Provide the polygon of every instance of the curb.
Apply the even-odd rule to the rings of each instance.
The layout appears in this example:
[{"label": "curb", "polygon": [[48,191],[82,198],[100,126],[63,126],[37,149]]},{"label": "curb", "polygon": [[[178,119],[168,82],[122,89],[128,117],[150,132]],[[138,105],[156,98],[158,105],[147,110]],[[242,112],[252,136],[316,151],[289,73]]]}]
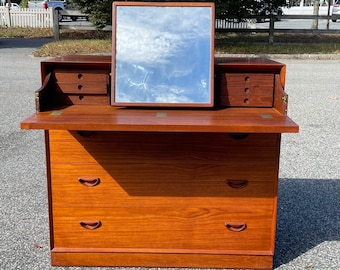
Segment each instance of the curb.
[{"label": "curb", "polygon": [[340,54],[215,54],[215,56],[222,57],[245,57],[254,58],[259,57],[263,58],[276,59],[284,59],[305,60],[340,60]]}]

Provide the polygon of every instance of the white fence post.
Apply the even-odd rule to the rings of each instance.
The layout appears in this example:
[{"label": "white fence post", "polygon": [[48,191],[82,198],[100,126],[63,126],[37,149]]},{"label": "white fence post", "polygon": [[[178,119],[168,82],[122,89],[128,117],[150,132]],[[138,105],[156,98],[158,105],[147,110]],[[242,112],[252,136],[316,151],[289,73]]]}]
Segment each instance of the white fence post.
[{"label": "white fence post", "polygon": [[1,9],[0,10],[0,26],[6,26],[10,27],[11,26],[11,22],[10,11],[8,8],[3,8]]}]

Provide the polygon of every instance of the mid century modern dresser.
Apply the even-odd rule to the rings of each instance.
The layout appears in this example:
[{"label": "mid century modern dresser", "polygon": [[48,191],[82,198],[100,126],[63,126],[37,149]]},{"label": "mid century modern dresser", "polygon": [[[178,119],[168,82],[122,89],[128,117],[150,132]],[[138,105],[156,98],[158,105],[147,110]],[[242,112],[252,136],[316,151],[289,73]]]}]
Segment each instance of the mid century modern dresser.
[{"label": "mid century modern dresser", "polygon": [[42,86],[36,93],[37,112],[21,123],[22,129],[43,129],[45,134],[51,253],[53,266],[131,266],[271,269],[274,254],[278,187],[278,176],[281,132],[298,132],[298,127],[287,115],[287,95],[284,91],[286,65],[269,60],[258,58],[215,58],[215,107],[200,109],[188,108],[131,108],[115,107],[110,105],[111,88],[110,83],[111,58],[106,56],[67,56],[41,62]]}]

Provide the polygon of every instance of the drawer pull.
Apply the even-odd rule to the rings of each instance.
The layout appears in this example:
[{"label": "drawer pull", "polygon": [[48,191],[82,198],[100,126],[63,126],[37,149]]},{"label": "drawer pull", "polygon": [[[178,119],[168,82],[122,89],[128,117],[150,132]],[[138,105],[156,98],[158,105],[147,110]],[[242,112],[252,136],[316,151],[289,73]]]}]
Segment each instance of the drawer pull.
[{"label": "drawer pull", "polygon": [[248,184],[248,180],[226,180],[227,185],[234,189],[240,189],[245,188]]},{"label": "drawer pull", "polygon": [[248,137],[250,135],[247,133],[232,133],[228,134],[231,135],[229,136],[236,140],[242,140]]},{"label": "drawer pull", "polygon": [[90,230],[94,230],[100,228],[102,224],[101,221],[97,220],[82,220],[84,221],[80,221],[79,224],[84,228]]},{"label": "drawer pull", "polygon": [[225,223],[226,228],[231,231],[234,232],[239,232],[244,231],[247,227],[246,223],[241,223],[232,222],[228,223]]},{"label": "drawer pull", "polygon": [[100,184],[100,178],[89,179],[79,178],[78,177],[78,181],[84,186],[88,187],[92,187],[96,186]]},{"label": "drawer pull", "polygon": [[95,136],[97,133],[98,132],[92,131],[77,131],[77,132],[81,137],[85,137],[86,138]]},{"label": "drawer pull", "polygon": [[84,85],[79,85],[77,86],[78,90],[82,90],[83,86]]},{"label": "drawer pull", "polygon": [[84,75],[80,73],[77,75],[78,79],[81,79],[83,76]]}]

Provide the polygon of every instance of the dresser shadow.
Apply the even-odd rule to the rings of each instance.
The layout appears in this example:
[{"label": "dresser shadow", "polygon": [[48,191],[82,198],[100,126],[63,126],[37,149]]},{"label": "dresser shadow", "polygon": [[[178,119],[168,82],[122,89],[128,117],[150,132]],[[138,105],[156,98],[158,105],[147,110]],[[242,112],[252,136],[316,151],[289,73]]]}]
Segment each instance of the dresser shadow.
[{"label": "dresser shadow", "polygon": [[305,253],[326,241],[340,241],[339,227],[340,221],[339,208],[340,210],[340,179],[279,179],[278,213],[277,220],[276,244],[274,260],[274,268],[290,262]]}]

